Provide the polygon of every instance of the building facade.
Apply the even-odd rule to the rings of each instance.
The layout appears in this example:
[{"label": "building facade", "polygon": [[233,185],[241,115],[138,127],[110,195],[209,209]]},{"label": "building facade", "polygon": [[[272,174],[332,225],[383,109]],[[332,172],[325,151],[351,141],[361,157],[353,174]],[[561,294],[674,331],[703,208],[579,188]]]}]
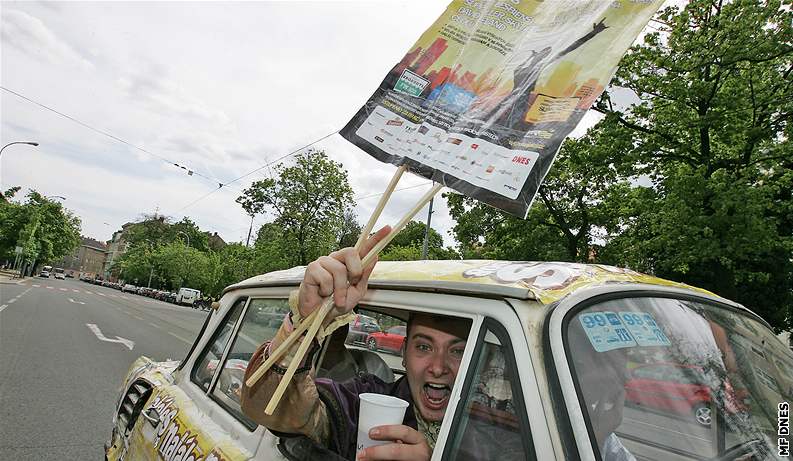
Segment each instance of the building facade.
[{"label": "building facade", "polygon": [[93,278],[97,276],[102,276],[104,268],[107,251],[106,244],[91,238],[83,236],[79,247],[71,254],[52,264],[55,267],[60,267],[64,269],[67,274],[74,276],[85,276]]}]

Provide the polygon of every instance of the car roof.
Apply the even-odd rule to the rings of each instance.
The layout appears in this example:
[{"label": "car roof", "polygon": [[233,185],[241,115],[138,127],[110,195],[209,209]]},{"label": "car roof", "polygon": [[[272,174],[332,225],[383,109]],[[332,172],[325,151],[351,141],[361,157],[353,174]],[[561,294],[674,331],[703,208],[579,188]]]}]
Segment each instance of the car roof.
[{"label": "car roof", "polygon": [[[369,283],[370,288],[384,288],[472,295],[499,298],[505,297],[534,300],[544,304],[556,302],[571,293],[583,288],[613,284],[640,284],[679,288],[710,297],[719,297],[707,291],[681,283],[666,280],[634,271],[606,265],[558,262],[495,261],[491,260],[427,260],[421,261],[378,261]],[[258,287],[300,285],[306,266],[298,266],[293,268],[255,276],[226,288],[223,294],[233,290]]]}]

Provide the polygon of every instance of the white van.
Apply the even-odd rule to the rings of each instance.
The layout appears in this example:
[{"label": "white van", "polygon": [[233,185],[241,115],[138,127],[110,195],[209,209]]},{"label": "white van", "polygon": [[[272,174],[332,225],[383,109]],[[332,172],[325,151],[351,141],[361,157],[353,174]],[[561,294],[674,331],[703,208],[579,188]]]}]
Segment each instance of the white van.
[{"label": "white van", "polygon": [[177,294],[176,300],[177,304],[190,305],[192,306],[201,296],[201,292],[199,290],[188,288],[180,288]]}]

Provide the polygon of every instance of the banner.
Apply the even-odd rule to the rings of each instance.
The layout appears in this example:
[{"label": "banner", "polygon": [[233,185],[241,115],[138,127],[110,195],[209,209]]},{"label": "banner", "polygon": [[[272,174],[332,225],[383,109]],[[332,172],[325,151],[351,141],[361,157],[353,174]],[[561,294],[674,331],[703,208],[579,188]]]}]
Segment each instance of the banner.
[{"label": "banner", "polygon": [[663,0],[516,0],[496,1],[454,0],[441,17],[429,28],[385,78],[378,89],[341,132],[345,138],[379,160],[397,165],[407,164],[413,172],[520,217],[524,218],[565,137],[571,132],[613,76],[620,59],[660,5]]}]

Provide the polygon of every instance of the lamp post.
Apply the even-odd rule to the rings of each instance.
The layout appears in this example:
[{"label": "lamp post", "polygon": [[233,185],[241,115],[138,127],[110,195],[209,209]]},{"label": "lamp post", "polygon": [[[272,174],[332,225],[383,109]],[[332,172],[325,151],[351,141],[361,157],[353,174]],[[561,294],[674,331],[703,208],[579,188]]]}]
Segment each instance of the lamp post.
[{"label": "lamp post", "polygon": [[34,147],[39,145],[39,143],[35,142],[12,142],[5,145],[1,148],[0,149],[0,155],[2,155],[2,151],[7,147],[16,144],[25,144],[29,145],[34,146]]}]

